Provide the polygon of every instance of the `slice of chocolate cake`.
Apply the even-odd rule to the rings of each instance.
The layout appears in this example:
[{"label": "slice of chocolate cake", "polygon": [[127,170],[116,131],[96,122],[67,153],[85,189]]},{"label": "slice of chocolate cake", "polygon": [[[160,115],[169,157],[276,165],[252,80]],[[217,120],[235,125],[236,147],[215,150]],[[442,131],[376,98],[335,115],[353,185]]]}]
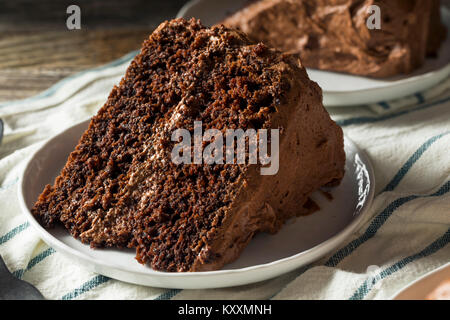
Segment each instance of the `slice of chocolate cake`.
[{"label": "slice of chocolate cake", "polygon": [[[286,52],[296,52],[300,54],[303,63],[307,67],[375,77],[387,77],[410,72],[423,65],[427,54],[435,56],[447,32],[441,22],[439,0],[370,0],[366,1],[354,0],[261,0],[252,2],[247,6],[222,22],[228,26],[241,29],[251,38]],[[372,6],[379,7],[379,17]],[[377,30],[377,19],[380,29]]]},{"label": "slice of chocolate cake", "polygon": [[[160,25],[144,43],[140,53],[133,60],[120,84],[113,89],[106,103],[92,119],[90,125],[52,186],[48,184],[31,211],[45,228],[61,223],[75,237],[94,247],[136,247],[138,261],[162,271],[196,271],[215,270],[236,259],[257,232],[276,233],[287,219],[307,212],[311,193],[325,185],[339,183],[343,176],[345,159],[342,130],[330,118],[323,106],[320,87],[309,79],[297,55],[283,54],[262,44],[254,44],[242,33],[220,26],[208,29],[195,20],[176,19]],[[279,156],[279,170],[274,175],[261,175],[261,163],[186,164],[173,161],[173,150],[180,141],[172,137],[177,128],[193,134],[200,122],[202,130],[215,129],[225,135],[228,129],[276,129],[279,133],[279,151],[271,156]],[[275,140],[270,140],[270,151]]]}]

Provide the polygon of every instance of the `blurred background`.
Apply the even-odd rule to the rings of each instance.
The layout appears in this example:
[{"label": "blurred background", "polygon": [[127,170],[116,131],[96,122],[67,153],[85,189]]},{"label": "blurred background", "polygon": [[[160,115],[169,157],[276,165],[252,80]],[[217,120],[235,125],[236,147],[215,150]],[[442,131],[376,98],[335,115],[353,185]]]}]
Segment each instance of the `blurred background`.
[{"label": "blurred background", "polygon": [[[46,89],[59,80],[71,74],[90,68],[107,63],[120,57],[131,51],[138,49],[143,41],[161,21],[174,17],[187,0],[0,0],[0,102],[20,99],[32,96]],[[81,10],[81,30],[68,30],[66,23],[69,16],[66,9],[71,5],[78,5]]]}]

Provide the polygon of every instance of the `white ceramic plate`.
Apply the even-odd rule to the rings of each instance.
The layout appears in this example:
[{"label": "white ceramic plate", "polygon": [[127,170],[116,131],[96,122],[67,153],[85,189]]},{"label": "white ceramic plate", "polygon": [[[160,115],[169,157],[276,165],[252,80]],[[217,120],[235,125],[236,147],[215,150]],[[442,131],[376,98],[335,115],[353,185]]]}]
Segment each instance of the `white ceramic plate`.
[{"label": "white ceramic plate", "polygon": [[435,289],[442,283],[446,281],[450,280],[450,263],[447,264],[433,271],[428,273],[394,295],[394,300],[425,300],[430,293]]},{"label": "white ceramic plate", "polygon": [[340,186],[330,190],[335,200],[329,201],[318,191],[313,197],[322,209],[310,216],[298,218],[288,222],[277,235],[259,234],[250,243],[238,260],[218,271],[191,273],[173,273],[157,272],[146,266],[140,265],[135,259],[135,250],[92,249],[71,237],[67,231],[61,227],[49,230],[43,229],[30,213],[30,209],[46,184],[52,184],[89,123],[83,122],[63,132],[50,140],[32,156],[27,164],[20,182],[19,200],[23,211],[33,227],[37,230],[44,241],[60,252],[70,256],[97,273],[123,281],[144,285],[169,288],[212,288],[242,285],[275,277],[307,264],[330,252],[345,240],[359,225],[367,213],[373,197],[374,187],[374,176],[368,157],[346,138],[345,147],[347,158],[345,176]]},{"label": "white ceramic plate", "polygon": [[[333,72],[308,69],[308,73],[311,79],[317,82],[323,90],[324,101],[324,105],[328,107],[339,106],[350,106],[375,103],[392,100],[414,94],[425,90],[432,87],[446,79],[450,74],[450,36],[448,36],[440,51],[438,59],[427,59],[425,65],[411,74],[384,79],[376,79]],[[248,0],[231,0],[223,1],[195,0],[187,3],[180,11],[177,16],[179,17],[188,18],[194,17],[199,19],[206,25],[212,25],[221,21],[229,14],[241,8]],[[443,20],[446,24],[450,34],[450,11],[444,7],[442,9]]]}]

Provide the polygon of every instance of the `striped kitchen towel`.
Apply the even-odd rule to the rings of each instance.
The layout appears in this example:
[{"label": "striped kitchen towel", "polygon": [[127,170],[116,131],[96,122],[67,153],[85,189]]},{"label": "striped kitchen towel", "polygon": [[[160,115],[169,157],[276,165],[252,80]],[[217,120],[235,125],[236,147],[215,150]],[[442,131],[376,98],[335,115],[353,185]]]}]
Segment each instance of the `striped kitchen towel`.
[{"label": "striped kitchen towel", "polygon": [[21,101],[0,104],[0,115],[5,125],[4,138],[0,147],[0,252],[12,274],[37,286],[46,298],[67,300],[76,299],[376,299],[388,299],[401,288],[426,273],[450,261],[450,142],[450,78],[434,89],[398,101],[385,103],[392,109],[388,112],[380,112],[373,106],[329,109],[331,114],[348,136],[367,152],[374,166],[376,181],[376,196],[370,211],[370,218],[334,252],[310,265],[271,280],[239,287],[207,290],[174,290],[146,287],[126,283],[87,271],[84,267],[46,245],[32,228],[21,213],[17,197],[18,180],[23,171],[25,160],[49,138],[68,127],[91,117],[104,102],[113,85],[119,81],[134,53],[113,63],[69,77],[38,96]]},{"label": "striped kitchen towel", "polygon": [[385,101],[369,105],[369,108],[373,111],[378,114],[386,114],[391,113],[402,110],[410,111],[411,107],[416,105],[419,106],[425,103],[425,102],[434,100],[437,97],[439,97],[450,91],[450,78],[448,78],[444,81],[443,81],[434,87],[427,90],[423,92],[417,92],[416,94],[406,97],[387,102]]}]

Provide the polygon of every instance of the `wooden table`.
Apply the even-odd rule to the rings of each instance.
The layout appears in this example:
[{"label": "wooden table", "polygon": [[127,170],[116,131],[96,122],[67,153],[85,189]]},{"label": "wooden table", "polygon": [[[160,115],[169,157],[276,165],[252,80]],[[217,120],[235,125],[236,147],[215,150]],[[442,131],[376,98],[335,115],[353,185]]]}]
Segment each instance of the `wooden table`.
[{"label": "wooden table", "polygon": [[[62,78],[85,69],[101,65],[118,58],[131,51],[138,49],[143,41],[161,21],[175,16],[177,12],[186,1],[181,0],[28,0],[1,0],[0,5],[0,102],[25,98],[36,94],[46,89]],[[66,11],[70,4],[77,4],[81,10],[81,30],[67,30],[66,21],[69,16]]]}]

